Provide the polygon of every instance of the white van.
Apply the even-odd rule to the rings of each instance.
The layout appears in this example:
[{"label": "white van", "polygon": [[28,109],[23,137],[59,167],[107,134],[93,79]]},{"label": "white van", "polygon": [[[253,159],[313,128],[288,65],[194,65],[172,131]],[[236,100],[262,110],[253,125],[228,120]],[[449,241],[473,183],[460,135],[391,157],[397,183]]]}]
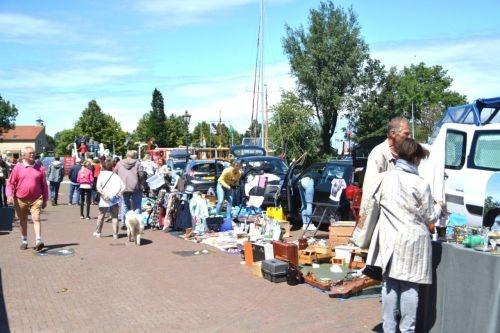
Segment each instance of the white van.
[{"label": "white van", "polygon": [[485,198],[486,185],[492,173],[500,171],[500,98],[478,100],[471,104],[450,108],[446,112],[442,121],[438,124],[430,145],[427,146],[431,153],[428,161],[421,167],[421,175],[430,182],[435,200],[445,200],[449,214],[457,214],[465,217],[469,226],[481,226],[483,219],[483,209]]}]

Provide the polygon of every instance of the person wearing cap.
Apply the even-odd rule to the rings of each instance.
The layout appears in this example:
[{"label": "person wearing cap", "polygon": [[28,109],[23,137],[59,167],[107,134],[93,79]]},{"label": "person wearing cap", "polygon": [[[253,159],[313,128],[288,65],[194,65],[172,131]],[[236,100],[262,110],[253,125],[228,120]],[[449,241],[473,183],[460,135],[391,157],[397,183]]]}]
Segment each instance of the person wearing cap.
[{"label": "person wearing cap", "polygon": [[81,165],[81,160],[78,158],[76,158],[75,163],[71,168],[69,172],[69,178],[70,182],[68,200],[68,205],[73,205],[73,198],[75,191],[76,193],[76,200],[75,202],[78,206],[80,202],[79,184],[77,180],[78,174],[82,166]]},{"label": "person wearing cap", "polygon": [[242,174],[241,169],[241,162],[235,161],[231,167],[224,169],[218,180],[216,192],[217,196],[216,214],[219,215],[224,201],[225,200],[227,201],[226,212],[226,218],[231,218],[231,214],[233,198],[233,190],[238,184]]}]

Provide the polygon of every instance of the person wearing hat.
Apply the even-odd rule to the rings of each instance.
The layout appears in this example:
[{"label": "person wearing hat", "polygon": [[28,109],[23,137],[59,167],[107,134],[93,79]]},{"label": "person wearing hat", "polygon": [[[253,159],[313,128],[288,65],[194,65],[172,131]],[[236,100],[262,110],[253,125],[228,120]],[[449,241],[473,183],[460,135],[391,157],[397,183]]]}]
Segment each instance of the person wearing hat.
[{"label": "person wearing hat", "polygon": [[68,205],[73,205],[73,198],[75,191],[76,193],[76,199],[75,203],[79,205],[80,201],[79,184],[77,180],[78,173],[82,167],[80,158],[76,158],[75,163],[72,167],[69,172],[69,176],[70,184],[68,194],[69,192],[68,199]]},{"label": "person wearing hat", "polygon": [[231,167],[224,169],[218,180],[216,192],[217,196],[216,214],[219,215],[224,201],[225,200],[227,201],[226,212],[226,218],[231,218],[231,214],[233,198],[233,190],[238,184],[242,174],[241,169],[241,162],[235,161]]}]

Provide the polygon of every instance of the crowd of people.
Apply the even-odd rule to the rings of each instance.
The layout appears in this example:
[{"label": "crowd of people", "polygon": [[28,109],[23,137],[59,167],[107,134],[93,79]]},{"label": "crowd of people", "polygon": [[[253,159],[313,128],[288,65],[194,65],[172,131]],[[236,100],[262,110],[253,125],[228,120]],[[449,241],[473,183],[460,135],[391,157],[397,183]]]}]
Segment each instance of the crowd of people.
[{"label": "crowd of people", "polygon": [[[165,179],[165,183],[175,186],[180,185],[179,176],[167,167],[164,158],[160,158],[155,163],[148,154],[140,161],[136,150],[129,150],[124,159],[105,157],[84,158],[90,155],[86,152],[76,157],[75,162],[68,172],[68,205],[78,205],[80,219],[91,220],[90,209],[91,205],[97,205],[99,212],[94,237],[100,237],[106,214],[110,215],[112,222],[114,239],[118,238],[119,229],[126,230],[125,221],[125,214],[129,211],[140,213],[142,198],[150,195],[150,190],[145,179],[160,173]],[[12,205],[19,220],[22,237],[20,249],[24,250],[28,248],[27,231],[28,214],[31,214],[35,233],[35,241],[34,250],[41,251],[44,247],[41,234],[40,212],[50,201],[53,207],[60,204],[59,192],[61,184],[65,175],[64,165],[59,157],[55,157],[48,167],[44,167],[39,159],[35,159],[35,153],[33,147],[27,147],[23,149],[21,162],[13,162],[11,158],[7,161],[0,157],[0,207]]]}]

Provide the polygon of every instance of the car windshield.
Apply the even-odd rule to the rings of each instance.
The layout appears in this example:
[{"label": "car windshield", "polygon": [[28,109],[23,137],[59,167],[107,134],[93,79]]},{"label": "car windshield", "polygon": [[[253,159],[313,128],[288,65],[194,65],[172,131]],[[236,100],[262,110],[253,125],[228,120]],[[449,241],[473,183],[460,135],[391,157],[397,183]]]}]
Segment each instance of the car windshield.
[{"label": "car windshield", "polygon": [[248,171],[252,169],[255,170],[261,170],[266,173],[275,174],[286,174],[288,168],[286,164],[282,161],[278,159],[270,159],[268,160],[248,160],[244,162],[244,171]]},{"label": "car windshield", "polygon": [[319,180],[319,184],[327,184],[331,183],[333,179],[344,179],[348,183],[350,183],[351,174],[351,167],[347,164],[327,164]]},{"label": "car windshield", "polygon": [[184,169],[186,166],[186,162],[174,162],[173,164],[173,168],[176,169]]}]

